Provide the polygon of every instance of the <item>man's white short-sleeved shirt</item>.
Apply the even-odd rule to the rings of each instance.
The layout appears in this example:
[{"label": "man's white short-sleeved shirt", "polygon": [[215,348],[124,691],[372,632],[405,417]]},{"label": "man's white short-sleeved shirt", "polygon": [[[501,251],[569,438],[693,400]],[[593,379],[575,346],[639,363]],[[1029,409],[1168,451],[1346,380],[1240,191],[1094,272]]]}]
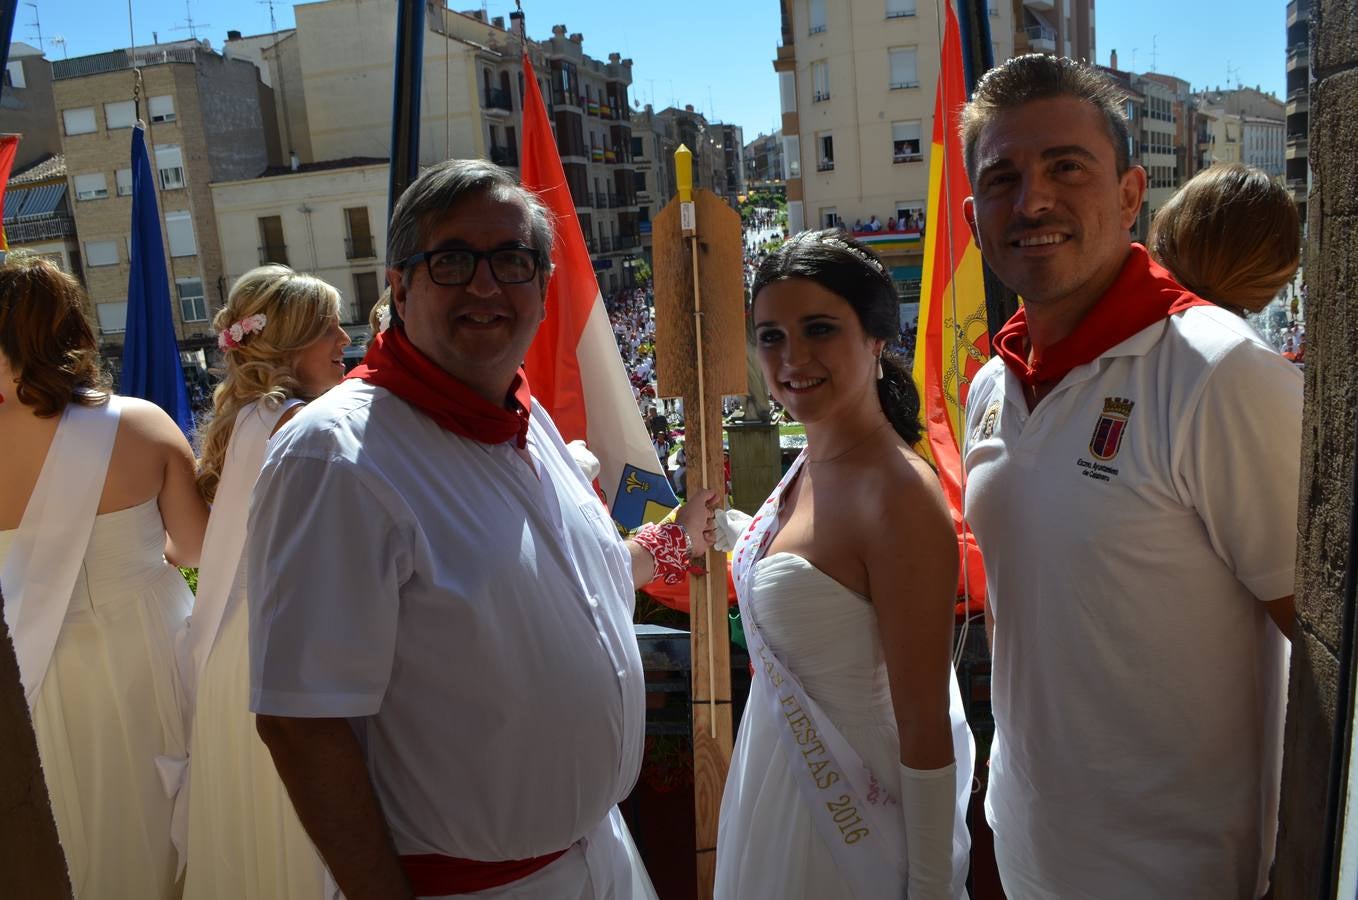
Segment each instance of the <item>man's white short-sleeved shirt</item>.
[{"label": "man's white short-sleeved shirt", "polygon": [[634,601],[629,556],[606,510],[574,464],[549,418],[534,403],[527,443],[539,478],[509,444],[488,445],[450,433],[385,389],[350,379],[306,407],[272,445],[254,494],[248,538],[252,710],[287,717],[351,718],[398,852],[498,861],[544,855],[568,847],[591,831],[629,791],[639,771],[644,727],[644,678],[631,619]]},{"label": "man's white short-sleeved shirt", "polygon": [[1302,384],[1300,371],[1264,345],[1244,321],[1217,307],[1195,307],[1149,327],[1068,375],[1029,413],[1021,383],[997,357],[984,366],[968,393],[966,441],[966,512],[985,560],[988,598],[995,618],[992,694],[996,728],[987,804],[1005,886],[1015,898],[1255,898],[1265,889],[1276,824],[1287,645],[1261,603],[1293,594]]}]

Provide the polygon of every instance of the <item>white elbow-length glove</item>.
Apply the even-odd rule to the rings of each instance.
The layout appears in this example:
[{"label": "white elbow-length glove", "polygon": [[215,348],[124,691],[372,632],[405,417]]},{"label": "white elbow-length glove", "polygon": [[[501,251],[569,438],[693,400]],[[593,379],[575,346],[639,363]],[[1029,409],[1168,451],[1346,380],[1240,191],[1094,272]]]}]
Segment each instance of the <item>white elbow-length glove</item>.
[{"label": "white elbow-length glove", "polygon": [[938,769],[922,770],[899,765],[900,796],[907,839],[908,900],[953,900],[953,836],[956,812],[956,763]]},{"label": "white elbow-length glove", "polygon": [[599,460],[586,446],[585,441],[577,439],[567,443],[567,449],[572,458],[583,473],[587,481],[594,481],[598,476],[601,468]]},{"label": "white elbow-length glove", "polygon": [[740,536],[752,520],[752,517],[736,509],[718,509],[715,513],[715,524],[717,535],[712,545],[714,549],[727,553],[731,552]]}]

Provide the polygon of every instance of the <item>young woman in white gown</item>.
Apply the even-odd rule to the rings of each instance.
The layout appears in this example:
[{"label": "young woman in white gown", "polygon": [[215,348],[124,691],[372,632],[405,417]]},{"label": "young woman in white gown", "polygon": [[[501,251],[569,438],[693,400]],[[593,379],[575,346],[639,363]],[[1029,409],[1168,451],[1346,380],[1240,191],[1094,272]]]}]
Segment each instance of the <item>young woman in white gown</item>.
[{"label": "young woman in white gown", "polygon": [[110,395],[99,369],[98,345],[84,315],[85,293],[74,279],[40,257],[13,258],[0,269],[0,432],[4,446],[4,477],[0,479],[0,585],[5,595],[5,614],[16,641],[43,769],[75,896],[84,900],[133,897],[148,900],[177,897],[176,857],[170,836],[171,801],[164,790],[156,759],[183,754],[184,732],[173,639],[189,613],[193,598],[175,564],[196,566],[208,513],[194,485],[193,455],[182,432],[160,408],[144,401]]},{"label": "young woman in white gown", "polygon": [[911,448],[920,439],[919,403],[908,371],[884,349],[898,335],[898,303],[889,274],[872,253],[837,231],[802,233],[762,262],[753,286],[752,312],[758,360],[774,396],[806,429],[807,447],[754,519],[742,520],[733,559],[744,626],[757,672],[740,728],[721,808],[715,895],[720,900],[864,900],[964,898],[969,842],[964,819],[975,751],[950,660],[958,566],[957,538],[935,473]]},{"label": "young woman in white gown", "polygon": [[272,900],[320,900],[325,892],[325,867],[296,815],[264,744],[259,740],[249,708],[248,622],[244,592],[247,561],[243,549],[249,500],[271,436],[306,402],[343,379],[343,348],[351,341],[339,324],[339,293],[325,281],[272,264],[248,272],[236,282],[214,322],[226,363],[225,376],[214,392],[214,413],[202,432],[198,484],[212,507],[194,614],[189,629],[189,681],[195,693],[188,782],[188,854],[185,900]]}]

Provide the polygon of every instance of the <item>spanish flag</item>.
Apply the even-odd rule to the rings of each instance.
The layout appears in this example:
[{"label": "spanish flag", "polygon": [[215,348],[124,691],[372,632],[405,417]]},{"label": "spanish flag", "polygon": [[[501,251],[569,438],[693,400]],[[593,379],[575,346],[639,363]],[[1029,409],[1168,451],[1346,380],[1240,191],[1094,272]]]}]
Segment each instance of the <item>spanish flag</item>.
[{"label": "spanish flag", "polygon": [[[19,136],[11,134],[0,136],[0,206],[2,206],[5,190],[16,155]],[[8,251],[8,244],[3,228],[3,224],[0,220],[0,261],[3,261],[3,254]]]},{"label": "spanish flag", "polygon": [[961,110],[967,99],[958,22],[950,2],[943,2],[946,18],[934,112],[920,310],[913,371],[925,426],[924,451],[938,471],[959,537],[962,571],[959,586],[959,612],[980,612],[986,587],[978,547],[963,521],[963,483],[960,450],[965,424],[964,410],[969,383],[990,355],[981,258],[962,213],[962,203],[970,193],[959,134]]},{"label": "spanish flag", "polygon": [[555,219],[554,270],[547,290],[547,313],[523,364],[536,399],[545,407],[565,440],[583,440],[600,462],[599,485],[615,521],[628,532],[649,521],[658,521],[679,504],[648,436],[609,321],[532,65],[525,53],[523,60],[524,75],[522,184],[537,193]]}]

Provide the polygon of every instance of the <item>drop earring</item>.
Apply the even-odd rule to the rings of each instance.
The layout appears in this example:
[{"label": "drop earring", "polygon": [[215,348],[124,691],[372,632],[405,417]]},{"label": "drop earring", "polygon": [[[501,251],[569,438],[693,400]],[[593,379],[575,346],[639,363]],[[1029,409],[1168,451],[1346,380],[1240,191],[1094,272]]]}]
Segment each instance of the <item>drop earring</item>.
[{"label": "drop earring", "polygon": [[877,357],[876,370],[876,377],[878,381],[882,380],[885,377],[880,355]]}]

